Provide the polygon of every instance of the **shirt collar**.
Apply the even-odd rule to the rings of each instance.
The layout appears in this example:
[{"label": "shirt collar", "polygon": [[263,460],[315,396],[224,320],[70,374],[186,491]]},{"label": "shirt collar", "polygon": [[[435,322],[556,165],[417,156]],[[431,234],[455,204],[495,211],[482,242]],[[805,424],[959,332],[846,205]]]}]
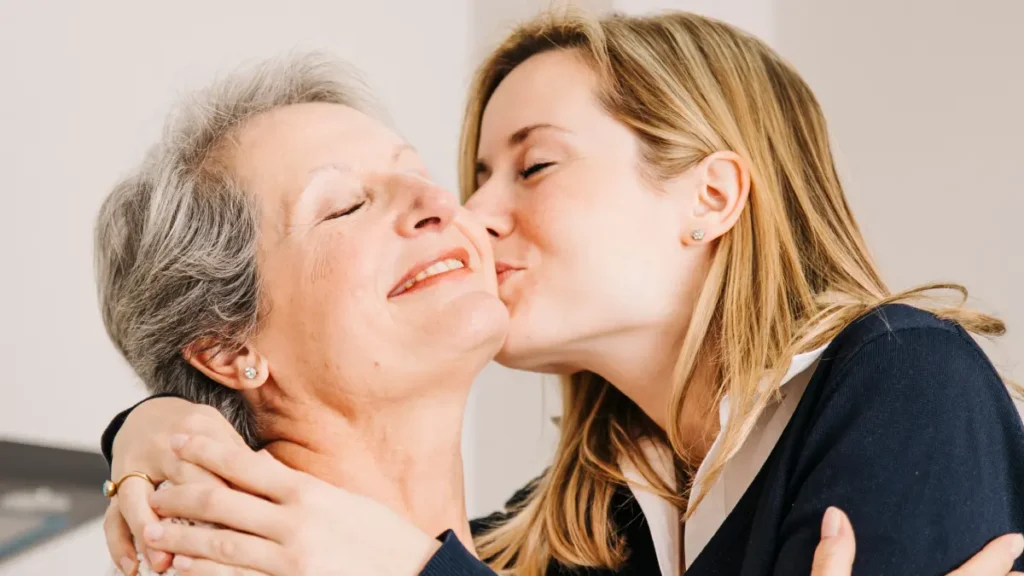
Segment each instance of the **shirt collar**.
[{"label": "shirt collar", "polygon": [[[794,356],[786,373],[780,381],[779,386],[780,391],[787,384],[817,361],[829,344],[825,344],[820,348]],[[720,431],[725,429],[729,419],[729,396],[723,396],[719,407]],[[761,391],[763,392],[767,384],[767,381],[761,381]]]},{"label": "shirt collar", "polygon": [[[680,574],[680,511],[668,501],[659,496],[649,485],[636,467],[624,457],[619,464],[627,483],[642,511],[649,526],[661,574],[667,576]],[[645,440],[641,445],[644,456],[662,480],[671,488],[675,489],[676,481],[672,465],[672,454],[668,447]],[[780,389],[813,365],[827,348],[827,344],[820,348],[794,356],[786,373],[780,381]],[[707,457],[698,470],[694,479],[695,487],[706,471],[704,466],[717,451],[720,444],[720,435],[712,445]],[[729,400],[727,396],[722,399],[719,408],[720,430],[725,430],[729,416]]]}]

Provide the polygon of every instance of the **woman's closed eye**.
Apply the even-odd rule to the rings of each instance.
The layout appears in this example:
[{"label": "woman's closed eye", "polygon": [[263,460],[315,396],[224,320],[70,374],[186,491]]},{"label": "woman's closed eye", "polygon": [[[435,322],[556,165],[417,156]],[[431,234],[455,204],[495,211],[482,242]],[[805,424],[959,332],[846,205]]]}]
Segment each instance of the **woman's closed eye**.
[{"label": "woman's closed eye", "polygon": [[362,200],[341,210],[334,211],[324,218],[324,221],[327,221],[344,217],[352,214],[356,212],[366,204],[366,200]]},{"label": "woman's closed eye", "polygon": [[556,162],[537,162],[527,167],[519,173],[520,177],[526,180],[549,167],[553,166]]}]

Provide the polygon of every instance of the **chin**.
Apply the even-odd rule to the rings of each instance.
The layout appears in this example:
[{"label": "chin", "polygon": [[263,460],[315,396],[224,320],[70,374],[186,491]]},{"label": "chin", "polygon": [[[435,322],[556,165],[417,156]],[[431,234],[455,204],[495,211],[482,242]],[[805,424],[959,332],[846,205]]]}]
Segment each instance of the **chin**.
[{"label": "chin", "polygon": [[572,333],[567,331],[569,324],[553,315],[549,317],[541,313],[513,308],[507,336],[502,347],[493,360],[506,367],[517,370],[556,375],[568,375],[581,371],[583,365],[579,343],[571,339]]},{"label": "chin", "polygon": [[536,354],[532,354],[528,351],[510,350],[506,346],[499,351],[494,360],[501,365],[511,369],[536,373],[564,376],[572,374],[580,370],[569,365],[538,358]]},{"label": "chin", "polygon": [[445,342],[444,348],[452,351],[454,358],[462,364],[469,364],[470,359],[477,358],[480,369],[494,358],[503,345],[508,331],[509,321],[508,310],[494,294],[485,292],[475,292],[463,295],[449,302],[440,311],[438,322],[432,331],[432,337],[439,342]]},{"label": "chin", "polygon": [[515,338],[511,332],[494,358],[496,362],[508,368],[530,372],[559,375],[567,375],[579,371],[578,368],[571,366],[557,358],[552,352],[552,347],[545,345],[543,341],[539,341],[529,338]]}]

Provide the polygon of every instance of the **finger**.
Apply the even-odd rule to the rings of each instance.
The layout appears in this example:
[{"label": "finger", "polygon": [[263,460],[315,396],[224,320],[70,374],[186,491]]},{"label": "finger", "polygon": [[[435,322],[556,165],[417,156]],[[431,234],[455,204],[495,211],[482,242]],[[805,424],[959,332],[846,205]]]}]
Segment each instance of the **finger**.
[{"label": "finger", "polygon": [[242,447],[248,447],[245,441],[234,426],[229,422],[219,410],[208,406],[200,406],[194,419],[190,419],[182,432],[189,435],[202,435]]},{"label": "finger", "polygon": [[149,501],[156,513],[165,518],[184,518],[216,524],[263,537],[278,542],[288,535],[290,529],[280,506],[239,490],[208,484],[190,484],[181,486],[170,486],[153,493]]},{"label": "finger", "polygon": [[[202,436],[243,448],[248,448],[241,436],[219,411],[212,409],[197,412],[181,424],[186,436]],[[222,479],[213,473],[199,466],[181,459],[175,451],[165,444],[168,439],[164,438],[159,446],[152,451],[163,455],[163,467],[167,473],[165,477],[175,484],[210,481],[222,483]]]},{"label": "finger", "polygon": [[856,546],[853,528],[847,516],[839,508],[830,507],[826,512],[823,518],[821,532],[821,539],[815,553],[811,572],[812,576],[849,576],[852,572]]},{"label": "finger", "polygon": [[984,547],[981,551],[948,576],[982,576],[1001,575],[1009,573],[1013,568],[1014,561],[1024,552],[1024,536],[1017,534],[1008,534],[994,540]]},{"label": "finger", "polygon": [[115,499],[122,515],[130,530],[132,536],[139,547],[139,551],[147,558],[152,569],[158,572],[163,572],[169,567],[172,560],[170,556],[163,552],[147,549],[144,544],[143,533],[145,526],[159,520],[148,501],[149,495],[154,492],[154,487],[143,479],[135,477],[129,477],[124,480],[119,487]]},{"label": "finger", "polygon": [[103,525],[108,548],[111,558],[124,576],[134,576],[137,568],[137,552],[132,540],[132,535],[128,526],[121,514],[116,499],[111,501],[105,513]]},{"label": "finger", "polygon": [[172,438],[172,445],[182,459],[197,465],[219,476],[233,485],[251,494],[265,497],[276,502],[283,502],[290,499],[296,489],[296,479],[301,475],[272,458],[257,453],[248,448],[242,448],[200,436],[189,436]]},{"label": "finger", "polygon": [[192,483],[209,483],[219,485],[226,485],[225,481],[214,473],[192,463],[180,459],[177,455],[172,452],[174,459],[166,468],[167,472],[166,477],[172,484],[181,485]]},{"label": "finger", "polygon": [[286,573],[280,573],[274,575],[259,571],[246,568],[239,568],[218,563],[214,561],[198,558],[192,558],[185,556],[176,556],[174,566],[180,576],[282,576]]},{"label": "finger", "polygon": [[200,558],[235,567],[253,569],[276,574],[282,574],[287,572],[284,549],[276,543],[266,539],[232,530],[187,525],[166,520],[147,526],[145,532],[146,542],[152,547],[191,558]]}]

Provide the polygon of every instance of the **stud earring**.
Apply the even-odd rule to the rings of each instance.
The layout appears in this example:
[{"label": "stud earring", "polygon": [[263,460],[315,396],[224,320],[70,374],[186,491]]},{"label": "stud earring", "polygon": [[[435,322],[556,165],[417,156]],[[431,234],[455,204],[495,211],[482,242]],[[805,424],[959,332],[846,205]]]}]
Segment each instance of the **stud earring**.
[{"label": "stud earring", "polygon": [[245,377],[251,380],[256,378],[258,376],[258,372],[256,368],[252,366],[244,368],[244,373]]},{"label": "stud earring", "polygon": [[705,235],[704,231],[701,229],[695,229],[691,234],[691,238],[695,241],[700,241],[704,239]]}]

